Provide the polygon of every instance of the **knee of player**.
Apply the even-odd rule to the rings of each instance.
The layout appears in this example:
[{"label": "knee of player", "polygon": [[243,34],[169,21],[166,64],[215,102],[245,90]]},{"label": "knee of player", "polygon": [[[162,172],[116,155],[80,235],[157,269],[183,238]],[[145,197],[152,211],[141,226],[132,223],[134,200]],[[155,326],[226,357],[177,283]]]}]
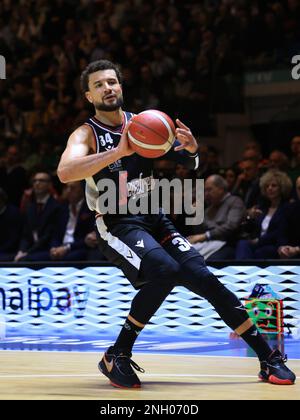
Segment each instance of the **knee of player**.
[{"label": "knee of player", "polygon": [[176,285],[180,280],[181,276],[180,265],[175,261],[165,261],[161,259],[153,260],[149,259],[144,261],[141,271],[142,276],[148,281],[153,281],[157,282],[161,284],[164,283]]},{"label": "knee of player", "polygon": [[189,271],[184,270],[184,278],[180,284],[185,287],[206,298],[211,296],[218,295],[224,288],[224,286],[214,274],[210,272],[207,268],[194,266],[194,270],[187,270]]},{"label": "knee of player", "polygon": [[157,269],[157,278],[169,283],[177,284],[180,280],[182,275],[181,273],[179,264],[176,264],[172,265],[163,265]]},{"label": "knee of player", "polygon": [[201,282],[208,283],[218,281],[218,280],[215,275],[211,272],[209,270],[204,262],[199,258],[192,258],[187,261],[183,264],[181,268],[185,278],[189,279],[194,282]]}]

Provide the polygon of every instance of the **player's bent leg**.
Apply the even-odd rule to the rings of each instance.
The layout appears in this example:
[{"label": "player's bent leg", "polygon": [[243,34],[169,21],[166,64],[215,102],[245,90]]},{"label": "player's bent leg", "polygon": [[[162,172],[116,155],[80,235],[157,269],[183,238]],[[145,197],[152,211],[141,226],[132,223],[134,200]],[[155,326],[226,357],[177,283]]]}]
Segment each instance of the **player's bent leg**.
[{"label": "player's bent leg", "polygon": [[154,314],[179,280],[180,276],[180,265],[161,248],[157,248],[149,251],[143,258],[140,271],[144,284],[133,299],[129,315],[114,345],[107,350],[98,366],[101,372],[109,378],[112,385],[121,388],[139,388],[141,385],[140,381],[134,370],[144,372],[131,358],[132,354],[131,351],[135,341],[143,328]]},{"label": "player's bent leg", "polygon": [[166,236],[167,240],[163,240],[165,250],[177,261],[180,266],[181,272],[180,280],[178,284],[185,287],[193,292],[209,301],[216,310],[227,325],[234,330],[244,323],[249,317],[245,309],[237,297],[220,282],[215,275],[212,274],[207,267],[203,257],[194,249],[184,237],[177,233],[175,234]]},{"label": "player's bent leg", "polygon": [[178,284],[184,287],[209,301],[216,310],[220,316],[229,327],[234,330],[246,321],[249,317],[247,312],[238,298],[220,282],[214,274],[209,271],[203,257],[189,243],[185,238],[178,234],[169,237],[164,243],[164,248],[180,266],[181,273]]},{"label": "player's bent leg", "polygon": [[180,266],[171,256],[167,254],[165,250],[161,248],[162,249],[152,249],[143,259],[140,271],[140,275],[146,282],[135,297],[132,302],[130,313],[133,317],[144,324],[147,324],[150,319],[160,306],[165,299],[180,280],[181,276],[181,270]]},{"label": "player's bent leg", "polygon": [[249,319],[249,315],[237,296],[228,289],[219,281],[217,277],[210,272],[206,266],[201,256],[199,256],[188,260],[181,265],[182,277],[180,284],[193,292],[209,301],[224,321],[231,329],[235,330],[242,325],[245,321]]},{"label": "player's bent leg", "polygon": [[197,294],[207,299],[214,307],[226,324],[236,332],[257,354],[260,361],[261,369],[259,376],[260,379],[278,385],[290,385],[294,384],[296,378],[294,374],[285,364],[288,358],[282,356],[279,350],[272,350],[252,322],[245,308],[235,294],[226,288],[207,268],[203,266],[201,258],[192,258],[181,265],[182,272],[185,274],[181,284]]},{"label": "player's bent leg", "polygon": [[217,279],[208,269],[202,256],[192,248],[185,244],[185,239],[181,237],[174,241],[169,241],[165,243],[165,247],[168,251],[181,265],[182,278],[179,284],[208,300],[216,310],[227,325],[232,329],[257,353],[261,366],[261,370],[259,374],[259,378],[272,383],[281,385],[286,384],[293,384],[295,381],[295,374],[289,370],[285,363],[287,359],[277,350],[273,351],[253,324],[240,300]]}]

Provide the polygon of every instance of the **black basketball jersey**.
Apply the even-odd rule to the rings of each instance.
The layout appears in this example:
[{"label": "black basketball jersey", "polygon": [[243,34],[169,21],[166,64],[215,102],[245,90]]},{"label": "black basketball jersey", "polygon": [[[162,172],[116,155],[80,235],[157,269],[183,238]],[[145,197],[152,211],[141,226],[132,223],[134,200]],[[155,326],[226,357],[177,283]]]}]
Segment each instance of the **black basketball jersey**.
[{"label": "black basketball jersey", "polygon": [[[120,197],[119,192],[120,172],[126,177],[127,187],[127,196],[138,196],[141,194],[149,193],[153,187],[153,171],[154,159],[145,158],[135,153],[135,154],[128,156],[122,158],[104,168],[92,177],[86,179],[86,197],[89,208],[94,211],[100,211],[97,207],[97,200],[101,193],[99,186],[103,180],[109,179],[113,181],[117,191],[117,196]],[[124,127],[134,114],[129,112],[123,111],[124,116],[122,125],[112,127],[102,123],[94,116],[88,119],[84,124],[89,125],[93,130],[96,146],[96,153],[102,153],[118,146]],[[167,159],[176,160],[191,169],[197,169],[198,165],[198,153],[193,155],[185,151],[174,152],[173,148],[162,158]],[[178,140],[173,144],[178,145]]]}]

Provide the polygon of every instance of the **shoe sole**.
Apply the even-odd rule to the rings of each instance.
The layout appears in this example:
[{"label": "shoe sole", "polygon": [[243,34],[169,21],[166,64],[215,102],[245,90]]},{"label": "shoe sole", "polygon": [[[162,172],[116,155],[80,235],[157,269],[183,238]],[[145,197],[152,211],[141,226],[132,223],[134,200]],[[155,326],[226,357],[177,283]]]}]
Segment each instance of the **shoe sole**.
[{"label": "shoe sole", "polygon": [[131,389],[137,389],[141,388],[141,385],[136,384],[132,386],[128,387],[130,386],[123,386],[116,384],[110,380],[110,384],[114,387],[121,389],[126,389],[124,390],[128,389],[126,390]]},{"label": "shoe sole", "polygon": [[294,385],[295,382],[291,380],[287,379],[280,379],[273,375],[270,375],[267,379],[259,375],[259,379],[263,382],[269,383],[277,385]]},{"label": "shoe sole", "polygon": [[101,361],[100,363],[99,361],[98,367],[99,371],[106,376],[109,380],[111,385],[114,387],[121,389],[137,389],[141,388],[141,385],[139,384],[135,384],[128,386],[123,384],[119,384],[113,381],[110,374],[107,370],[104,363]]}]

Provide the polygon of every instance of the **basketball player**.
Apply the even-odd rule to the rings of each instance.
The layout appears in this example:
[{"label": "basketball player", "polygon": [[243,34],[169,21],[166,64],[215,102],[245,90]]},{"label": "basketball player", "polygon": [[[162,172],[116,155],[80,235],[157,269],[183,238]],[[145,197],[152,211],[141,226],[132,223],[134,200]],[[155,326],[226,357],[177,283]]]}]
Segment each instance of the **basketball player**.
[{"label": "basketball player", "polygon": [[[139,366],[131,360],[131,353],[135,340],[165,299],[176,285],[181,285],[208,300],[228,326],[244,339],[247,344],[257,353],[261,366],[260,379],[277,384],[294,384],[295,376],[285,365],[286,360],[278,350],[272,350],[252,323],[244,307],[234,294],[225,288],[207,268],[202,257],[177,231],[161,210],[159,214],[138,215],[126,214],[97,214],[96,201],[100,194],[97,185],[101,179],[108,178],[114,181],[118,186],[118,175],[120,171],[127,171],[128,184],[137,179],[147,180],[152,175],[153,159],[143,158],[133,152],[127,139],[127,131],[133,114],[122,110],[123,101],[120,71],[117,66],[105,59],[89,64],[80,77],[86,99],[95,107],[95,115],[71,134],[60,161],[57,173],[63,183],[86,179],[86,198],[90,209],[96,212],[96,223],[99,234],[99,246],[101,251],[110,261],[121,269],[134,287],[138,291],[133,300],[129,314],[114,345],[107,350],[99,364],[100,371],[110,379],[111,385],[122,388],[139,388],[142,384],[133,369],[144,372]],[[169,152],[171,157],[178,156],[178,160],[191,169],[196,169],[198,164],[197,143],[190,129],[180,121],[176,120],[178,127],[176,131],[177,141],[173,150]],[[138,196],[139,192],[136,188],[134,193]]]}]

